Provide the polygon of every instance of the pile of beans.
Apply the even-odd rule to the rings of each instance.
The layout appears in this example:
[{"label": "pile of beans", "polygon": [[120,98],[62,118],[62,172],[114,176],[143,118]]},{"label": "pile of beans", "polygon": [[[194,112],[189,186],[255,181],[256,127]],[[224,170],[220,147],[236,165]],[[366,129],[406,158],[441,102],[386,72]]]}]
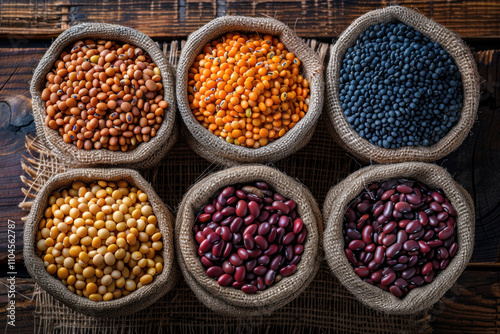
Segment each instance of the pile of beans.
[{"label": "pile of beans", "polygon": [[190,107],[197,120],[214,134],[233,144],[253,148],[259,148],[283,136],[307,113],[309,101],[309,83],[300,73],[300,60],[292,53],[287,51],[278,39],[269,35],[230,33],[206,45],[189,70],[188,79],[188,94]]},{"label": "pile of beans", "polygon": [[265,182],[256,182],[251,185],[230,186],[218,192],[215,196],[199,213],[193,230],[198,247],[198,253],[208,276],[217,279],[218,284],[222,286],[231,286],[249,294],[261,291],[281,280],[283,276],[290,276],[295,272],[303,250],[307,232],[303,222],[296,212],[296,203],[271,190]]},{"label": "pile of beans", "polygon": [[115,151],[120,150],[124,152],[135,148],[139,143],[148,141],[155,136],[161,125],[168,103],[163,100],[163,87],[159,69],[141,48],[113,41],[99,40],[79,40],[62,53],[46,77],[46,87],[42,92],[42,100],[46,102],[46,114],[45,123],[51,128],[58,131],[66,143],[71,143],[86,150],[103,148]]},{"label": "pile of beans", "polygon": [[36,235],[36,251],[42,257],[46,269],[49,274],[58,276],[70,291],[94,301],[109,301],[129,294],[133,291],[152,282],[155,275],[163,271],[163,259],[160,254],[163,246],[161,240],[162,236],[157,225],[157,219],[148,200],[147,194],[123,181],[113,182],[101,181],[87,185],[78,181],[72,184],[71,188],[52,193],[48,200],[48,205]]},{"label": "pile of beans", "polygon": [[456,212],[441,190],[430,189],[422,183],[406,180],[390,180],[380,183],[372,183],[358,196],[345,213],[344,235],[345,239],[345,254],[354,268],[355,273],[365,281],[393,294],[401,299],[412,289],[432,282],[437,273],[446,268],[458,250],[456,239]]},{"label": "pile of beans", "polygon": [[414,29],[402,23],[384,23],[372,26],[362,33],[354,46],[348,49],[343,60],[339,81],[340,102],[345,115],[352,128],[371,143],[380,147],[393,149],[408,146],[429,146],[436,143],[447,134],[460,118],[463,97],[461,75],[452,57],[438,44]]}]

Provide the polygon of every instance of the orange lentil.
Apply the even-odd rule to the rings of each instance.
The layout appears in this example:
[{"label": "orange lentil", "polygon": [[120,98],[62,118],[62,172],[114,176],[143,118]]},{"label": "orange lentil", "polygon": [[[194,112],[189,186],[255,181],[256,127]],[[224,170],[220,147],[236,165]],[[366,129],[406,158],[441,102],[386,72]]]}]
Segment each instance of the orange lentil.
[{"label": "orange lentil", "polygon": [[282,43],[272,35],[244,34],[236,32],[227,34],[205,45],[188,72],[188,97],[193,114],[200,123],[215,135],[220,137],[230,143],[247,147],[259,148],[281,137],[306,115],[308,109],[309,91],[309,83],[300,73],[300,60],[292,53],[287,51]]}]

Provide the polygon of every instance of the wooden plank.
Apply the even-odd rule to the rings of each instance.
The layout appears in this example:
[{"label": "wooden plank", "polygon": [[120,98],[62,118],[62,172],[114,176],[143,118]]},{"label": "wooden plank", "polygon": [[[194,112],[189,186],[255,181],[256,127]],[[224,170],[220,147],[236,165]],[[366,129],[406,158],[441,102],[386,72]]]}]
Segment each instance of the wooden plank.
[{"label": "wooden plank", "polygon": [[355,19],[369,11],[384,7],[390,4],[398,4],[413,8],[467,38],[491,37],[500,38],[500,2],[493,0],[435,0],[431,1],[413,0],[386,1],[378,0],[366,0],[362,2],[353,0],[338,1],[334,0],[318,0],[314,1],[296,0],[280,0],[276,1],[258,0],[161,0],[152,2],[147,0],[123,0],[119,2],[90,2],[81,0],[42,1],[24,0],[0,0],[0,36],[16,39],[50,38],[56,36],[69,26],[83,22],[104,22],[120,24],[138,29],[152,37],[163,38],[173,38],[184,37],[216,17],[227,14],[260,17],[265,16],[276,17],[295,29],[301,37],[337,37]]},{"label": "wooden plank", "polygon": [[33,314],[35,310],[35,303],[33,295],[34,293],[34,280],[31,278],[16,278],[15,285],[16,292],[15,299],[16,303],[15,316],[15,327],[7,325],[7,314],[8,292],[7,287],[8,283],[6,277],[0,277],[0,328],[6,333],[10,334],[33,333],[34,331],[34,318]]}]

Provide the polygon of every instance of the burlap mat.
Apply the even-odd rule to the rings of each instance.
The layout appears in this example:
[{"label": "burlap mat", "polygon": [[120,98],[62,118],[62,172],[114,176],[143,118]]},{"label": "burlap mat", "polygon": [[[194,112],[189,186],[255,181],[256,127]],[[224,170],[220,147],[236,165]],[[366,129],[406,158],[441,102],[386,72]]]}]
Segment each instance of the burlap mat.
[{"label": "burlap mat", "polygon": [[[75,312],[53,298],[40,287],[36,287],[35,333],[41,333],[119,333],[123,332],[146,333],[164,332],[173,333],[293,333],[321,333],[330,332],[353,333],[397,333],[431,333],[430,316],[427,312],[403,316],[389,316],[364,306],[331,275],[325,261],[322,261],[320,270],[308,288],[296,299],[270,316],[253,318],[240,321],[216,315],[201,303],[183,280],[169,293],[145,310],[128,316],[109,319],[96,319]],[[357,163],[333,141],[326,124],[327,118],[321,118],[313,137],[306,147],[289,157],[274,164],[281,170],[307,186],[321,206],[329,189],[340,180],[359,167]],[[208,173],[220,169],[193,153],[181,137],[169,154],[156,168],[142,173],[165,203],[169,204],[173,213],[189,187]],[[65,170],[69,167],[58,159],[37,139],[28,138],[27,145],[29,154],[22,163],[27,175],[21,177],[26,186],[23,190],[27,199],[20,205],[29,210],[31,200],[51,175]],[[180,42],[175,41],[164,45],[164,50],[170,62],[176,64]],[[328,46],[309,39],[308,44],[314,49],[326,54]]]}]

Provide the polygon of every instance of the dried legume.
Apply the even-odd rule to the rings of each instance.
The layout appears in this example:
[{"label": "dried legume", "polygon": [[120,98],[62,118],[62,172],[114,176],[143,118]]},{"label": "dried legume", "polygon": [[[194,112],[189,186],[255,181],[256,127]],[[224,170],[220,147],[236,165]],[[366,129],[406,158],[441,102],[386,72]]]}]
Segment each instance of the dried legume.
[{"label": "dried legume", "polygon": [[256,182],[251,185],[243,185],[230,186],[220,191],[200,210],[193,228],[194,237],[198,246],[198,254],[208,276],[217,279],[218,284],[222,286],[231,286],[250,294],[263,290],[282,279],[283,276],[290,276],[295,272],[303,250],[307,232],[302,220],[296,212],[296,203],[271,190],[265,182]]},{"label": "dried legume", "polygon": [[46,114],[45,123],[51,128],[58,131],[66,143],[70,143],[86,150],[103,148],[115,151],[120,150],[125,152],[133,149],[142,142],[147,142],[156,135],[161,125],[168,104],[163,98],[163,86],[161,82],[162,77],[159,69],[141,48],[113,41],[78,40],[62,53],[46,77],[46,87],[42,92],[42,100],[46,102]]},{"label": "dried legume", "polygon": [[188,80],[188,95],[190,106],[197,120],[214,134],[233,144],[246,147],[259,148],[281,137],[307,114],[309,99],[309,83],[300,73],[300,60],[292,53],[287,51],[278,39],[269,35],[230,33],[206,45],[189,70]]},{"label": "dried legume", "polygon": [[461,76],[453,58],[439,45],[418,31],[400,22],[398,23],[384,23],[371,26],[361,34],[354,46],[348,49],[343,60],[339,81],[339,96],[343,111],[352,128],[371,143],[378,146],[393,149],[406,146],[429,146],[438,142],[459,121],[463,98]]},{"label": "dried legume", "polygon": [[355,273],[365,281],[393,294],[401,299],[412,289],[431,283],[437,274],[446,268],[458,250],[456,239],[456,212],[441,190],[431,189],[422,183],[409,180],[391,180],[370,184],[354,201],[345,212],[344,221],[345,254],[354,268]]},{"label": "dried legume", "polygon": [[162,248],[161,233],[157,225],[157,220],[145,193],[122,180],[115,182],[100,181],[87,185],[79,181],[73,183],[69,189],[63,189],[52,193],[48,200],[48,204],[36,235],[36,252],[43,260],[47,273],[57,276],[70,291],[95,301],[116,299],[152,282],[154,276],[162,271],[164,262],[160,252]]}]

